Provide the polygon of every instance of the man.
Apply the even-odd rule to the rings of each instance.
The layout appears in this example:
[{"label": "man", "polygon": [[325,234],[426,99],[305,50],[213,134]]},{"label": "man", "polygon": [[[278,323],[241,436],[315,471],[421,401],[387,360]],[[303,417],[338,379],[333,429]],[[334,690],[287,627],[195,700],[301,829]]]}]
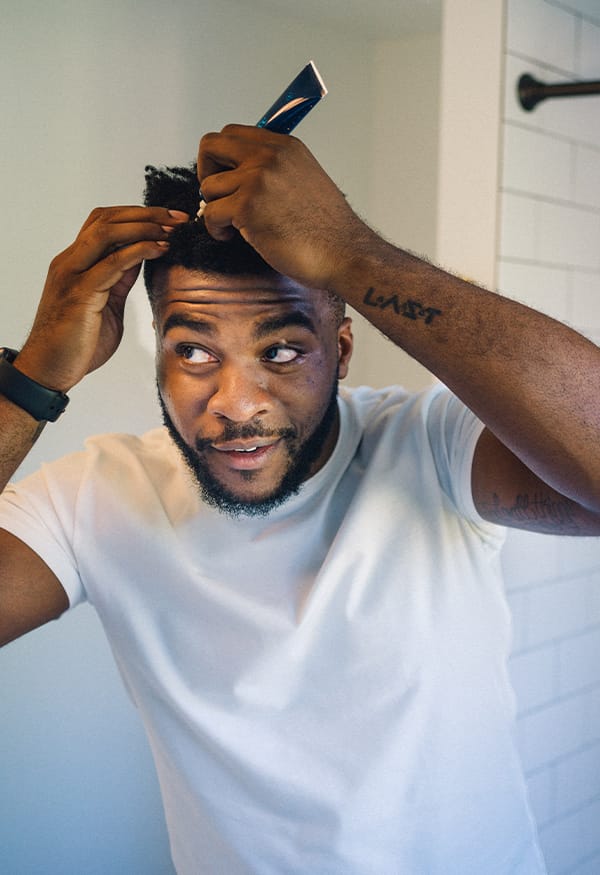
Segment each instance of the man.
[{"label": "man", "polygon": [[[178,873],[321,873],[325,875],[531,875],[543,872],[512,737],[512,701],[506,675],[508,627],[496,562],[504,522],[538,531],[600,534],[599,350],[579,335],[542,315],[457,279],[388,244],[362,223],[305,147],[293,138],[239,125],[202,139],[197,170],[206,207],[201,222],[190,222],[200,194],[187,175],[149,172],[148,206],[94,210],[73,245],[53,261],[29,340],[4,371],[2,473],[6,484],[40,430],[43,408],[108,359],[120,341],[125,300],[144,258],[157,335],[157,380],[166,426],[141,438],[115,435],[92,440],[85,451],[55,463],[5,494],[0,507],[0,640],[9,641],[87,598],[95,605],[149,736],[161,784],[174,860]],[[448,384],[413,397],[396,389],[335,393],[352,353],[352,335],[341,297]],[[33,399],[8,367],[54,392]]]}]

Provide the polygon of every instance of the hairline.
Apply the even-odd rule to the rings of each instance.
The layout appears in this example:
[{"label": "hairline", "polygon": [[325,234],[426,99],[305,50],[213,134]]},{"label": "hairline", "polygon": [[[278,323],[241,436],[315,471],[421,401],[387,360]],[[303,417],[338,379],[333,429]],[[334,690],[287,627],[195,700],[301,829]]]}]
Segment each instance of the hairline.
[{"label": "hairline", "polygon": [[[226,278],[229,282],[233,282],[237,279],[242,280],[253,279],[257,281],[257,289],[264,286],[263,280],[268,277],[281,277],[285,276],[273,270],[272,273],[254,272],[246,272],[234,274],[198,267],[186,267],[180,264],[169,263],[153,265],[154,269],[152,275],[152,288],[147,290],[151,308],[155,316],[166,291],[167,279],[172,269],[176,268],[181,269],[190,274],[194,274],[209,278]],[[343,299],[328,290],[321,290],[323,295],[324,302],[335,318],[336,326],[340,327],[345,316],[338,302]],[[217,289],[216,294],[220,293]]]}]

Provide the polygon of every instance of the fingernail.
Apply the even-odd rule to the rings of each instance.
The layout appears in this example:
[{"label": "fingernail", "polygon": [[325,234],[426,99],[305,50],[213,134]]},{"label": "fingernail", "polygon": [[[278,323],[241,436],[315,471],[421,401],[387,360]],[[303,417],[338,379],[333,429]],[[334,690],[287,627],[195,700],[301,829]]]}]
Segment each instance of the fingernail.
[{"label": "fingernail", "polygon": [[189,218],[188,214],[182,211],[169,209],[168,212],[172,217],[185,220],[188,220]]},{"label": "fingernail", "polygon": [[165,233],[169,234],[173,232],[175,230],[173,226],[160,225],[162,229]]},{"label": "fingernail", "polygon": [[164,248],[168,248],[170,245],[169,241],[155,241],[157,246]]}]

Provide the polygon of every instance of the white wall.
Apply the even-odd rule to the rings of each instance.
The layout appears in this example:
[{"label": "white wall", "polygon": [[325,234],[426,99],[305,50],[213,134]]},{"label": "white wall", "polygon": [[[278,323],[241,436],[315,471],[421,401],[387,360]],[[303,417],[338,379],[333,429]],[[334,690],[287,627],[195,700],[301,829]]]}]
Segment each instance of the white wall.
[{"label": "white wall", "polygon": [[[373,118],[369,172],[370,186],[368,202],[364,206],[364,213],[385,238],[417,253],[433,259],[436,252],[436,224],[438,189],[439,114],[441,42],[438,30],[431,33],[377,41],[374,46],[373,88],[372,95]],[[349,383],[356,385],[360,382],[375,386],[384,386],[394,382],[401,383],[410,389],[419,389],[433,382],[430,373],[390,342],[386,341],[367,321],[354,313],[355,332],[358,341]]]},{"label": "white wall", "polygon": [[[31,322],[50,258],[70,242],[90,209],[100,204],[140,202],[144,163],[185,163],[194,159],[200,134],[230,121],[254,123],[301,66],[314,56],[331,92],[326,101],[303,122],[301,133],[354,204],[368,202],[373,48],[355,37],[255,11],[250,3],[226,0],[177,0],[170,2],[123,0],[23,0],[3,6],[0,33],[0,185],[3,195],[1,246],[3,289],[0,299],[1,344],[19,347]],[[3,649],[0,660],[0,870],[15,875],[164,875],[171,870],[156,781],[136,714],[128,703],[93,613],[85,608]],[[149,315],[140,287],[129,309],[125,341],[112,362],[73,391],[69,410],[58,424],[48,427],[23,470],[78,446],[87,434],[110,430],[141,430],[158,422],[153,385],[153,363],[148,338]]]},{"label": "white wall", "polygon": [[[581,78],[600,79],[600,5],[595,2],[535,0],[508,0],[508,13],[501,206],[501,233],[498,264],[500,290],[575,326],[598,343],[600,332],[600,97],[546,101],[529,114],[521,109],[515,98],[516,81],[526,71],[547,82]],[[596,875],[600,870],[600,539],[561,539],[514,533],[510,537],[503,559],[514,620],[515,640],[511,671],[519,701],[519,741],[550,875]],[[597,13],[596,20],[572,12],[582,5]]]},{"label": "white wall", "polygon": [[439,151],[439,189],[437,209],[437,236],[436,259],[443,267],[489,287],[495,286],[495,272],[501,92],[502,88],[502,54],[504,31],[504,0],[488,0],[484,3],[474,3],[470,0],[446,0],[444,5],[442,39]]}]

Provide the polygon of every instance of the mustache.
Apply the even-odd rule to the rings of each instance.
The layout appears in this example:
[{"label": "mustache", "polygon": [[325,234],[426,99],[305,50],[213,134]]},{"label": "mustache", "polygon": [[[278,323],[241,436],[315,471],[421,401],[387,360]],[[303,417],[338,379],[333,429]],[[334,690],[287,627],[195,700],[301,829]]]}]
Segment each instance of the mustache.
[{"label": "mustache", "polygon": [[297,438],[298,434],[297,429],[292,427],[277,429],[267,429],[258,421],[252,423],[238,424],[230,422],[225,423],[223,430],[220,435],[207,438],[197,437],[195,443],[195,450],[200,453],[210,448],[213,444],[224,443],[241,439],[246,440],[254,438],[281,439],[289,441]]}]

